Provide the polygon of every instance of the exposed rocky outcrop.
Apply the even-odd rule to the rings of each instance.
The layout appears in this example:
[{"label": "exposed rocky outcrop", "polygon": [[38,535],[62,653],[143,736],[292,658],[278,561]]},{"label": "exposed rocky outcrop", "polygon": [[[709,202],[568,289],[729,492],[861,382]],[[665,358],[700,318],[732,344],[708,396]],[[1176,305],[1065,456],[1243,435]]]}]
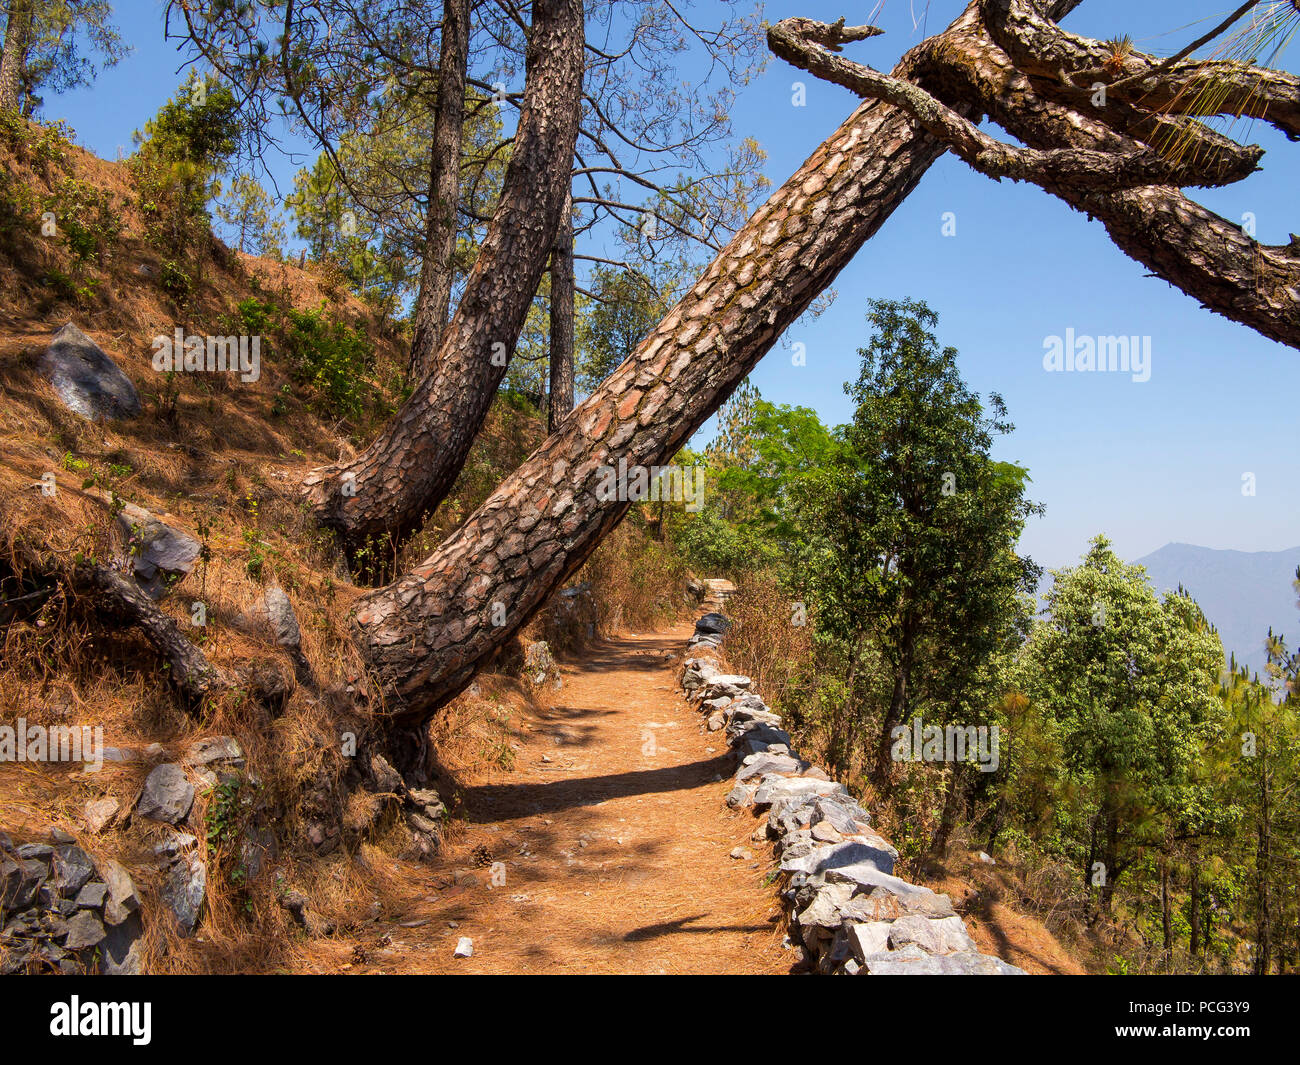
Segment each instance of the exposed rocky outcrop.
[{"label": "exposed rocky outcrop", "polygon": [[893,876],[897,850],[871,827],[871,817],[843,787],[796,753],[780,719],[753,690],[751,678],[725,673],[713,655],[729,626],[727,617],[714,611],[699,619],[689,644],[695,655],[685,660],[679,681],[688,698],[707,718],[707,728],[724,732],[739,760],[732,788],[725,799],[728,806],[766,812],[766,836],[775,841],[792,943],[802,948],[810,968],[822,974],[1020,974],[1024,971],[980,952],[947,897]]},{"label": "exposed rocky outcrop", "polygon": [[135,887],[126,871],[113,860],[96,861],[67,834],[54,829],[48,843],[30,842],[15,846],[10,837],[0,831],[0,975],[35,972],[139,974],[140,968],[140,945],[143,929]]}]

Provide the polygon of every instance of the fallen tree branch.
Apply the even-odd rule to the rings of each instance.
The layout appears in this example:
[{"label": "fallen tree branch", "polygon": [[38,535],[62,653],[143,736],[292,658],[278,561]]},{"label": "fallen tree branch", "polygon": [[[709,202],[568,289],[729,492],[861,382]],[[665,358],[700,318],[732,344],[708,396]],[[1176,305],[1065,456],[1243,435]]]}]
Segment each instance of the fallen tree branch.
[{"label": "fallen tree branch", "polygon": [[75,590],[93,596],[96,611],[122,619],[141,631],[145,638],[167,661],[173,682],[186,698],[197,705],[209,697],[232,686],[230,679],[208,662],[203,652],[184,636],[176,622],[153,603],[134,582],[103,564],[81,563],[72,572],[72,583]]}]

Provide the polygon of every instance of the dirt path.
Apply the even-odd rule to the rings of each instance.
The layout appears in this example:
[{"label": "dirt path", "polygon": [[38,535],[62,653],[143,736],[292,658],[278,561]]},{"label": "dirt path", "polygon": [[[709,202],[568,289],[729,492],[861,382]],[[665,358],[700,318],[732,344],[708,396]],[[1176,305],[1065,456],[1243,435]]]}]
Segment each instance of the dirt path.
[{"label": "dirt path", "polygon": [[[503,782],[468,787],[463,799],[468,828],[429,871],[426,894],[413,897],[375,926],[370,948],[363,936],[350,970],[389,972],[547,973],[787,973],[797,956],[779,946],[784,932],[774,890],[764,882],[772,863],[769,845],[750,840],[757,822],[750,814],[729,812],[723,804],[730,769],[722,736],[701,731],[700,718],[675,691],[675,676],[690,624],[652,635],[625,636],[596,645],[564,668],[564,687],[549,695],[556,703],[525,725],[513,772]],[[459,936],[473,939],[473,958],[452,958]],[[729,857],[737,846],[752,849],[753,859]]]}]

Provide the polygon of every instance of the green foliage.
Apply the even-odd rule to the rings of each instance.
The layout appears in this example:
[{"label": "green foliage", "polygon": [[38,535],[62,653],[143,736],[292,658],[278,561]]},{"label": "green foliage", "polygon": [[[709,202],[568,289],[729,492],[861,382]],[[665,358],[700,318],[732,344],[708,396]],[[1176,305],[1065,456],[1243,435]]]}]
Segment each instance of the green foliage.
[{"label": "green foliage", "polygon": [[193,279],[183,264],[173,259],[167,259],[162,261],[160,265],[159,282],[164,291],[178,303],[184,303],[192,293],[193,287]]},{"label": "green foliage", "polygon": [[[276,354],[286,357],[295,380],[314,389],[320,411],[333,418],[346,418],[357,422],[377,400],[378,393],[371,380],[375,354],[374,346],[364,332],[349,325],[323,307],[312,311],[283,308],[272,302],[250,297],[236,304],[235,326],[242,334],[262,336],[262,358],[269,359]],[[277,399],[282,414],[284,405]]]},{"label": "green foliage", "polygon": [[597,265],[587,284],[594,297],[584,306],[587,312],[580,317],[575,356],[577,386],[582,390],[591,392],[632,353],[645,337],[663,318],[669,306],[652,282],[634,272]]},{"label": "green foliage", "polygon": [[239,110],[232,91],[222,83],[210,83],[194,74],[136,135],[138,150],[131,162],[140,196],[140,204],[152,236],[169,241],[178,252],[188,251],[207,236],[210,226],[206,203],[219,192],[217,177],[225,168],[237,145],[240,128]]},{"label": "green foliage", "polygon": [[75,264],[80,265],[90,261],[102,261],[105,251],[117,241],[122,231],[122,224],[108,193],[71,177],[64,177],[42,201],[42,209],[54,215],[60,239],[72,254]]},{"label": "green foliage", "polygon": [[374,350],[367,336],[323,311],[303,312],[290,309],[286,312],[287,327],[283,337],[284,351],[294,360],[296,376],[316,388],[322,397],[325,409],[333,416],[359,419],[375,392],[367,376],[373,368]]},{"label": "green foliage", "polygon": [[44,92],[60,93],[92,84],[99,70],[115,66],[129,51],[111,21],[112,5],[108,0],[30,0],[32,16],[31,35],[19,73],[21,108],[24,114],[34,113],[44,102],[40,94]]},{"label": "green foliage", "polygon": [[236,247],[242,252],[274,259],[282,258],[285,235],[285,224],[277,217],[266,191],[256,179],[248,174],[239,174],[233,179],[216,207],[216,216],[232,230]]}]

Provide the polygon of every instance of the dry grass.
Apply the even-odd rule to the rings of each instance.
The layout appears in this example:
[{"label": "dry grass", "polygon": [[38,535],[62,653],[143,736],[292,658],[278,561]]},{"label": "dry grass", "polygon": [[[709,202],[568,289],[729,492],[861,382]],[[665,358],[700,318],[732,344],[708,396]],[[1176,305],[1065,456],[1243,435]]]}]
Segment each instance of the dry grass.
[{"label": "dry grass", "polygon": [[[66,571],[80,559],[124,559],[126,548],[114,525],[115,497],[147,508],[205,544],[207,556],[161,604],[219,668],[233,672],[260,658],[291,678],[293,664],[251,612],[272,579],[287,591],[297,614],[313,685],[293,685],[284,707],[274,714],[236,693],[215,700],[198,719],[181,708],[155,653],[133,632],[112,629],[87,603],[61,588],[36,615],[0,629],[0,721],[102,726],[106,745],[136,750],[161,745],[147,760],[107,764],[97,775],[59,764],[0,766],[0,825],[22,841],[61,826],[92,852],[127,864],[144,899],[147,971],[166,973],[335,970],[371,951],[385,921],[432,906],[439,915],[479,906],[489,924],[513,905],[453,881],[477,849],[493,842],[491,788],[553,781],[549,767],[520,765],[528,750],[574,724],[556,718],[556,692],[489,675],[444,710],[431,728],[440,790],[453,812],[442,855],[432,867],[403,858],[409,839],[394,806],[342,794],[341,733],[366,734],[379,701],[358,708],[343,693],[372,691],[346,625],[359,590],[348,579],[332,544],[314,528],[297,498],[296,485],[308,469],[351,455],[362,427],[324,422],[285,364],[264,354],[261,379],[248,385],[182,373],[171,393],[152,373],[150,339],[179,325],[206,334],[241,300],[261,293],[306,310],[326,299],[377,344],[380,380],[405,361],[400,343],[376,329],[366,308],[311,271],[232,254],[216,245],[183,318],[157,284],[159,256],[142,237],[127,169],[72,148],[67,166],[81,179],[111,192],[127,231],[101,265],[85,269],[99,283],[93,298],[63,302],[38,281],[49,268],[70,269],[61,245],[27,240],[0,249],[0,578],[6,591]],[[279,850],[263,875],[246,880],[233,842],[215,838],[208,853],[207,909],[198,935],[188,940],[173,935],[152,866],[152,847],[168,830],[142,822],[117,823],[92,837],[82,821],[86,801],[112,795],[128,811],[153,764],[176,760],[199,735],[235,735],[245,750],[252,803],[234,826],[273,829]],[[756,874],[740,876],[726,852],[753,827],[726,813],[711,776],[689,788],[713,886],[712,908],[738,927],[633,934],[653,921],[645,914],[610,948],[593,926],[591,944],[567,949],[579,968],[633,954],[649,970],[678,967],[683,942],[698,943],[690,965],[775,971],[788,961],[767,918],[772,898]],[[590,582],[591,596],[575,615],[542,615],[525,632],[575,656],[621,630],[645,632],[681,610],[682,567],[632,519],[614,532],[576,580]],[[73,319],[140,385],[146,412],[131,422],[92,424],[65,411],[35,369],[53,331]],[[503,401],[494,408],[452,496],[401,557],[420,557],[461,521],[538,442],[543,430],[533,414]],[[638,854],[637,869],[677,869],[651,877],[658,912],[692,919],[700,881],[694,852],[664,858]],[[306,830],[336,800],[347,807],[333,812],[355,829],[326,855],[305,842]],[[573,886],[545,907],[546,927],[559,936],[596,903]],[[301,890],[331,936],[310,939],[279,904],[287,889]],[[607,876],[605,905],[633,921],[647,886]],[[227,815],[221,794],[201,788],[188,824],[197,836]],[[530,836],[553,862],[568,845],[554,816]],[[597,697],[612,707],[643,678],[610,670]],[[671,677],[661,675],[653,714],[669,712]],[[563,831],[588,832],[592,817],[577,807]],[[190,627],[190,604],[199,599],[207,607],[207,627]],[[756,938],[766,945],[758,963],[736,945]],[[53,470],[59,491],[51,498],[34,487]],[[641,755],[625,745],[609,756],[633,764]],[[707,946],[716,936],[731,953],[719,962]],[[404,961],[408,969],[428,963],[423,946]],[[25,174],[42,191],[58,176]],[[564,675],[581,673],[581,662],[568,661]],[[524,909],[525,929],[540,918]],[[27,164],[4,158],[17,174]]]}]

